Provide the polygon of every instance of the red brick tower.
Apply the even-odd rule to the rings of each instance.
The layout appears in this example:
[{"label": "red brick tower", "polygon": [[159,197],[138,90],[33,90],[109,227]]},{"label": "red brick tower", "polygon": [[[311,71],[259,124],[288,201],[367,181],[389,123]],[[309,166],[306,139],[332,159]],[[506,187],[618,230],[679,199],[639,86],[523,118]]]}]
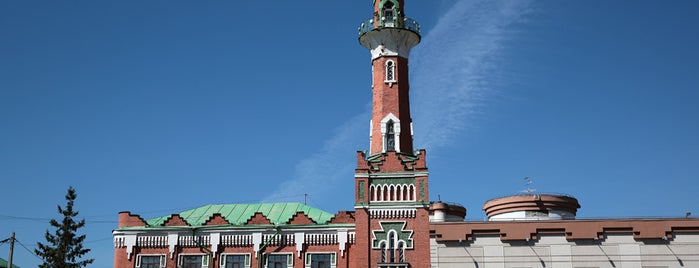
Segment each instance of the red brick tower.
[{"label": "red brick tower", "polygon": [[360,25],[359,32],[359,43],[371,51],[373,81],[372,82],[373,102],[369,153],[359,152],[357,156],[355,209],[356,213],[356,249],[362,252],[356,252],[355,267],[403,267],[426,268],[430,266],[428,175],[425,160],[425,150],[413,151],[412,123],[409,104],[408,59],[411,48],[420,42],[419,26],[417,22],[404,16],[404,0],[374,0],[374,16]]}]

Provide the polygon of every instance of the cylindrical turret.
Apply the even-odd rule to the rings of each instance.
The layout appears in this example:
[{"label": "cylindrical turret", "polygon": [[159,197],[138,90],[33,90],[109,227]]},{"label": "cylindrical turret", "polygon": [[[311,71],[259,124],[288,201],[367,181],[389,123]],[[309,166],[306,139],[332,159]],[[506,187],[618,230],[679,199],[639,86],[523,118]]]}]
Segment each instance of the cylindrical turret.
[{"label": "cylindrical turret", "polygon": [[440,201],[440,202],[431,203],[429,208],[430,210],[430,222],[457,222],[464,221],[467,212],[465,207],[455,204],[444,203]]},{"label": "cylindrical turret", "polygon": [[420,42],[419,25],[415,20],[404,17],[403,0],[377,0],[375,3],[373,16],[362,23],[359,28],[359,43],[370,50],[372,62],[372,84],[373,96],[372,115],[370,135],[370,155],[390,151],[413,154],[412,120],[410,116],[409,98],[408,59],[411,48]]},{"label": "cylindrical turret", "polygon": [[528,193],[530,194],[516,195],[493,199],[486,202],[483,207],[490,221],[523,220],[560,220],[575,219],[577,209],[581,207],[577,199],[571,196],[552,194],[542,194]]}]

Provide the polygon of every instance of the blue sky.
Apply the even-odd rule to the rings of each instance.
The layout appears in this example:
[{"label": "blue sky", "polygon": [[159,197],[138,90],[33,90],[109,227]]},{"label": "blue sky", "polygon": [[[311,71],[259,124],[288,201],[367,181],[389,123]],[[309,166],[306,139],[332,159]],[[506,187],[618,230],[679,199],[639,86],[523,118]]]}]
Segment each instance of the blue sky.
[{"label": "blue sky", "polygon": [[[295,1],[192,1],[4,1],[0,3],[0,176],[5,202],[0,203],[0,240],[16,231],[18,240],[31,251],[42,237],[70,185],[77,189],[76,208],[88,222],[83,231],[96,268],[112,266],[111,230],[115,228],[118,211],[131,211],[148,219],[207,204],[302,201],[308,193],[308,204],[331,212],[353,209],[355,151],[368,149],[370,94],[370,54],[357,43],[357,25],[371,15],[371,1],[332,1],[321,4]],[[463,0],[455,1],[407,1],[406,14],[422,24],[422,43],[411,52],[411,96],[416,148],[426,148],[430,177],[430,197],[467,206],[469,219],[483,219],[482,204],[490,198],[517,193],[527,188],[522,178],[529,176],[536,191],[572,194],[582,202],[578,217],[684,216],[686,210],[698,215],[699,147],[699,22],[697,1],[505,1]],[[18,245],[14,263],[26,268],[36,266],[40,260]]]}]

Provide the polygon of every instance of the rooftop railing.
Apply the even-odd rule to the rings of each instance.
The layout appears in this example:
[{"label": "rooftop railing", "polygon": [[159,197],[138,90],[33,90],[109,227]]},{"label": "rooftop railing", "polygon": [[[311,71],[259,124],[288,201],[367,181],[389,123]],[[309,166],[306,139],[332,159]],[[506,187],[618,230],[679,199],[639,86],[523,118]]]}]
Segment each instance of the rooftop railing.
[{"label": "rooftop railing", "polygon": [[387,28],[393,28],[404,29],[409,30],[416,33],[416,34],[420,34],[420,27],[419,23],[415,20],[410,18],[404,17],[394,17],[390,18],[382,17],[377,24],[375,19],[368,19],[361,23],[358,29],[359,35],[360,36],[370,31],[378,29]]}]

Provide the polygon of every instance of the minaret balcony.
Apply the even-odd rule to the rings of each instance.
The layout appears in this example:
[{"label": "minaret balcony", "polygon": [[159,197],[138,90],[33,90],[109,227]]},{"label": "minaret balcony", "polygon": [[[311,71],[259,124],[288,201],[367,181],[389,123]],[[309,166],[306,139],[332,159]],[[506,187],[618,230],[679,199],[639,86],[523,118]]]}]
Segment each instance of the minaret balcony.
[{"label": "minaret balcony", "polygon": [[360,24],[359,29],[358,27],[359,37],[370,31],[384,29],[384,28],[403,29],[411,31],[419,35],[420,33],[420,27],[419,23],[415,20],[410,18],[404,17],[394,17],[390,18],[383,17],[376,19],[372,18],[367,20]]}]

